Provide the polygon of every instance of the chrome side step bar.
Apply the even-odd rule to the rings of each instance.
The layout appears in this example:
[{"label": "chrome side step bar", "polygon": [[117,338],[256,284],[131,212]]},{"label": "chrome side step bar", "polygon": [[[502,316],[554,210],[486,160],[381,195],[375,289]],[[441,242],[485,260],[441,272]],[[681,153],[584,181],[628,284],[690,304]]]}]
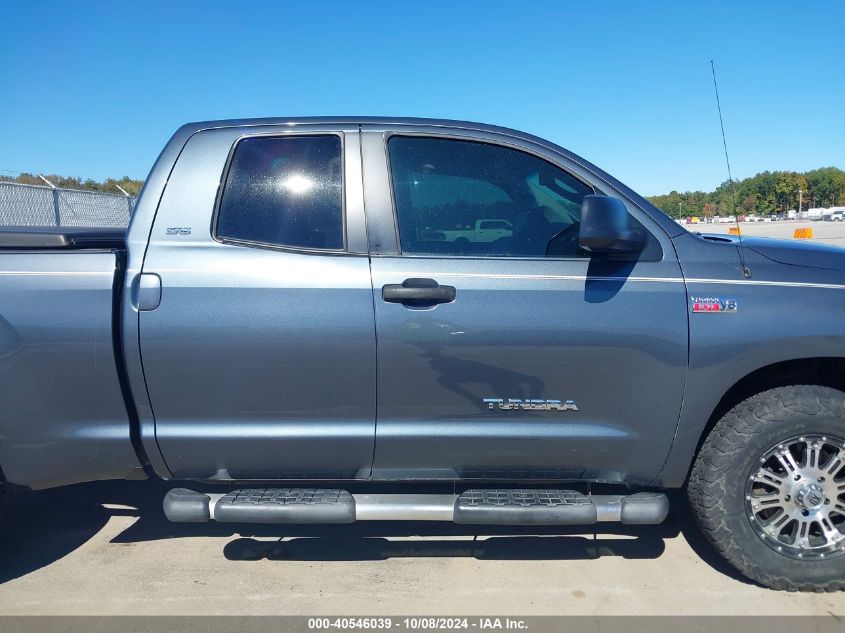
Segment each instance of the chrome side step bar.
[{"label": "chrome side step bar", "polygon": [[638,493],[630,495],[587,495],[571,490],[495,489],[469,490],[459,494],[352,494],[345,490],[308,488],[262,488],[237,490],[224,494],[207,494],[184,489],[174,489],[168,492],[163,503],[165,515],[172,522],[203,522],[212,520],[227,523],[318,524],[351,523],[357,521],[443,521],[475,525],[588,525],[600,522],[619,522],[625,524],[659,524],[665,520],[669,509],[668,499],[664,493]]},{"label": "chrome side step bar", "polygon": [[453,520],[455,501],[458,495],[450,494],[353,494],[356,512],[356,520],[365,521],[444,521],[448,522]]}]

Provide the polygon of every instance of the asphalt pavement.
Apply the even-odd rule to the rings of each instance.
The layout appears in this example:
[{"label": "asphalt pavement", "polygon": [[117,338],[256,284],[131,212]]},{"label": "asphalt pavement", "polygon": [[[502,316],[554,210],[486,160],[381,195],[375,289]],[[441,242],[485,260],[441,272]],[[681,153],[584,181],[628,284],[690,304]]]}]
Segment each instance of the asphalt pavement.
[{"label": "asphalt pavement", "polygon": [[562,528],[489,529],[442,523],[361,523],[337,526],[269,526],[243,530],[220,524],[170,524],[162,514],[161,502],[166,486],[150,481],[83,484],[49,491],[16,495],[10,508],[0,550],[0,614],[240,615],[245,614],[304,615],[547,615],[662,614],[845,615],[845,594],[800,594],[771,591],[747,581],[722,562],[698,533],[682,494],[672,494],[672,513],[665,524],[657,527],[604,524],[597,532]]},{"label": "asphalt pavement", "polygon": [[[812,228],[813,238],[804,241],[825,243],[845,247],[845,222],[813,221],[783,221],[781,222],[746,222],[740,223],[740,230],[742,235],[787,239],[792,239],[795,234],[795,230],[799,228]],[[730,229],[738,225],[734,223],[720,223],[718,224],[694,224],[684,225],[688,230],[704,233],[729,233]]]},{"label": "asphalt pavement", "polygon": [[[243,530],[220,524],[170,524],[160,511],[165,484],[151,481],[84,484],[50,491],[14,494],[0,545],[0,613],[21,615],[118,614],[124,615],[255,614],[294,615],[558,615],[648,614],[653,615],[845,615],[845,594],[799,594],[770,591],[744,579],[718,557],[699,534],[681,493],[671,495],[672,512],[665,525],[637,527],[606,524],[593,532],[561,528],[491,529],[435,523],[361,523],[344,526],[272,526]],[[797,227],[812,227],[815,241],[845,245],[845,223],[743,223],[742,234],[790,238]],[[689,226],[703,232],[728,232],[731,224]]]}]

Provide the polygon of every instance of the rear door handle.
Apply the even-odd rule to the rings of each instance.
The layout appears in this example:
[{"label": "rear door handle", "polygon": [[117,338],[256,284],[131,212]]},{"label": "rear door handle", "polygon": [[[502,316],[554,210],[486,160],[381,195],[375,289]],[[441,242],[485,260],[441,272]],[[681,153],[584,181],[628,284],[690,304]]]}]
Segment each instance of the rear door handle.
[{"label": "rear door handle", "polygon": [[383,286],[382,293],[383,301],[391,303],[399,303],[411,307],[430,307],[438,304],[454,302],[456,295],[456,289],[452,286],[439,285],[435,280],[426,278],[411,278],[406,280],[401,284],[388,284]]}]

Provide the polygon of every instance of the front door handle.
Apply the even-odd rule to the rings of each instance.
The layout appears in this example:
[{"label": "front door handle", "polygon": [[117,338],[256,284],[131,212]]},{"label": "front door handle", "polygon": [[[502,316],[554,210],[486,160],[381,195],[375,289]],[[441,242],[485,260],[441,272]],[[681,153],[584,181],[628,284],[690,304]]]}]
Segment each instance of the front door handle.
[{"label": "front door handle", "polygon": [[440,285],[433,279],[421,278],[406,279],[402,284],[388,284],[383,286],[382,293],[383,301],[391,303],[399,303],[411,307],[431,307],[438,304],[454,302],[456,295],[456,287]]}]

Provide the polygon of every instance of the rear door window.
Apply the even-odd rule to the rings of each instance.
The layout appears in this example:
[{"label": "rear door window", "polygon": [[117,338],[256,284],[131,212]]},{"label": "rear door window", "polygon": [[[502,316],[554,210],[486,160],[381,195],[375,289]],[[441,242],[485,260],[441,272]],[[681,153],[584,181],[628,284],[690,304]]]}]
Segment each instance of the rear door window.
[{"label": "rear door window", "polygon": [[342,170],[342,148],[340,139],[337,135],[297,136],[280,137],[253,137],[240,140],[234,151],[219,204],[216,237],[221,240],[301,249],[338,251],[344,249]]}]

